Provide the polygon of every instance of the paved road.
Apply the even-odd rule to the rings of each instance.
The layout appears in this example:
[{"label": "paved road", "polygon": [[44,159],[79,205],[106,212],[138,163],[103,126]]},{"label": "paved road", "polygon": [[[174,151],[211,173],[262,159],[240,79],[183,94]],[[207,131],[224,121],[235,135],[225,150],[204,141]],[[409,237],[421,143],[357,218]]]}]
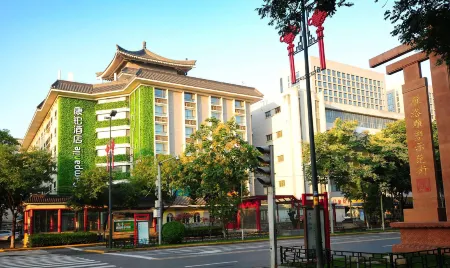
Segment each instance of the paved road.
[{"label": "paved road", "polygon": [[[263,242],[210,246],[201,246],[145,251],[131,251],[116,253],[99,254],[83,252],[82,249],[74,248],[20,252],[0,253],[0,267],[17,268],[58,268],[108,268],[112,267],[125,268],[149,267],[154,268],[173,267],[188,268],[249,267],[267,267],[269,262],[268,241]],[[372,234],[332,237],[332,249],[339,250],[367,252],[389,252],[393,244],[400,243],[399,233],[381,233],[379,234]],[[278,246],[284,246],[303,245],[303,238],[294,240],[280,240]]]}]

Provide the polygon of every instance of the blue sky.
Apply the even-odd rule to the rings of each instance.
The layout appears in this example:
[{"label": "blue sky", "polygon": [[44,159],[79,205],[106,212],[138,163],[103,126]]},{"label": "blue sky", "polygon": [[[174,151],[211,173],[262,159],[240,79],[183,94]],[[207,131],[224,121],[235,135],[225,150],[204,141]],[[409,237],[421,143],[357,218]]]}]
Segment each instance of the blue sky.
[{"label": "blue sky", "polygon": [[[260,20],[254,9],[262,4],[262,0],[199,0],[95,1],[86,0],[68,1],[17,1],[4,1],[0,10],[0,93],[0,128],[10,129],[14,137],[23,137],[33,116],[37,104],[45,98],[51,85],[57,78],[58,69],[62,71],[62,78],[66,79],[69,72],[73,72],[75,81],[96,83],[95,72],[103,71],[114,55],[117,44],[129,50],[139,50],[142,46],[142,41],[147,41],[147,48],[160,55],[175,59],[197,59],[197,67],[188,74],[193,76],[256,87],[269,97],[279,93],[278,82],[281,72],[288,68],[286,45],[281,43],[275,29],[267,24],[268,20]],[[354,0],[358,3],[352,8],[343,8],[334,17],[325,21],[325,48],[328,59],[362,67],[368,69],[368,59],[400,43],[388,33],[393,29],[390,23],[383,20],[382,3],[375,3],[370,0]],[[402,75],[396,75],[387,80],[388,84],[401,83]],[[316,46],[311,48],[311,55],[318,55]],[[299,54],[295,60],[302,60]],[[381,73],[385,68],[377,68]]]}]

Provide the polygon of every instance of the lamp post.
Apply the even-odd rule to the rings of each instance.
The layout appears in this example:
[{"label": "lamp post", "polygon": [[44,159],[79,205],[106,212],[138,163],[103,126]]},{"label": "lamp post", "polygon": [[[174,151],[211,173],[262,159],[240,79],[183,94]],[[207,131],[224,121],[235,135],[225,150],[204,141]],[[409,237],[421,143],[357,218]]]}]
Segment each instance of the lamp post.
[{"label": "lamp post", "polygon": [[158,173],[157,182],[157,187],[158,207],[159,212],[158,219],[158,244],[161,245],[162,243],[162,232],[163,212],[163,202],[162,198],[161,181],[161,167],[163,163],[172,160],[178,160],[179,158],[178,156],[174,156],[176,157],[169,158],[162,161],[158,161],[158,165],[157,169]]},{"label": "lamp post", "polygon": [[113,152],[111,147],[112,145],[112,118],[117,114],[117,110],[111,110],[110,115],[110,116],[105,118],[109,119],[110,127],[110,145],[109,143],[110,148],[109,155],[107,156],[109,159],[109,185],[108,189],[109,201],[108,209],[109,219],[110,225],[109,223],[109,228],[108,247],[112,249],[112,241],[113,229],[112,208],[112,156]]}]

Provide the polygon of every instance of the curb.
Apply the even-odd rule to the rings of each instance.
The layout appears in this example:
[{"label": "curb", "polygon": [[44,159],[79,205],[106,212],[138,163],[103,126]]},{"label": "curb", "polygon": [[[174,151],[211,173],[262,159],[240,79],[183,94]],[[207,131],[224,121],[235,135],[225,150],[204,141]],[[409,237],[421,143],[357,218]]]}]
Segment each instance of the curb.
[{"label": "curb", "polygon": [[54,249],[66,248],[73,247],[78,247],[95,246],[104,245],[104,243],[92,243],[90,244],[82,244],[66,245],[52,246],[42,247],[24,248],[3,249],[0,249],[0,253],[3,252],[25,251],[37,250]]}]

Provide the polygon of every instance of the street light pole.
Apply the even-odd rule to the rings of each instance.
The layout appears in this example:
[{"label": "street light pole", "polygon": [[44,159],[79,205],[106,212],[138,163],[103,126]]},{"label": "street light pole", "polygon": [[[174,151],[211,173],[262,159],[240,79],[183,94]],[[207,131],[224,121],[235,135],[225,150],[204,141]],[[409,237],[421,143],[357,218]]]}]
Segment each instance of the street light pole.
[{"label": "street light pole", "polygon": [[158,171],[157,178],[157,187],[158,203],[158,207],[159,213],[157,222],[158,226],[158,244],[161,245],[162,243],[162,230],[163,216],[164,208],[162,196],[162,189],[161,184],[162,186],[161,179],[161,167],[163,163],[174,159],[176,160],[180,159],[176,156],[162,161],[159,161],[157,165],[157,173]]},{"label": "street light pole", "polygon": [[108,207],[109,221],[109,228],[108,247],[112,249],[112,242],[113,228],[112,207],[112,153],[113,153],[111,149],[112,143],[112,117],[113,117],[117,114],[117,110],[112,110],[109,117],[110,133],[110,145],[109,143],[110,148],[109,155],[108,154],[109,162],[109,182],[108,189],[109,203]]},{"label": "street light pole", "polygon": [[316,166],[315,141],[314,140],[314,129],[312,109],[311,90],[310,78],[309,61],[308,49],[307,28],[308,30],[306,13],[305,0],[301,0],[302,20],[302,25],[301,29],[302,33],[302,41],[304,45],[304,57],[305,65],[306,87],[308,117],[310,148],[311,165],[312,177],[313,199],[313,203],[315,219],[316,228],[315,237],[316,249],[317,267],[321,268],[324,267],[323,253],[322,242],[322,234],[321,225],[319,200],[318,187],[318,182]]}]

